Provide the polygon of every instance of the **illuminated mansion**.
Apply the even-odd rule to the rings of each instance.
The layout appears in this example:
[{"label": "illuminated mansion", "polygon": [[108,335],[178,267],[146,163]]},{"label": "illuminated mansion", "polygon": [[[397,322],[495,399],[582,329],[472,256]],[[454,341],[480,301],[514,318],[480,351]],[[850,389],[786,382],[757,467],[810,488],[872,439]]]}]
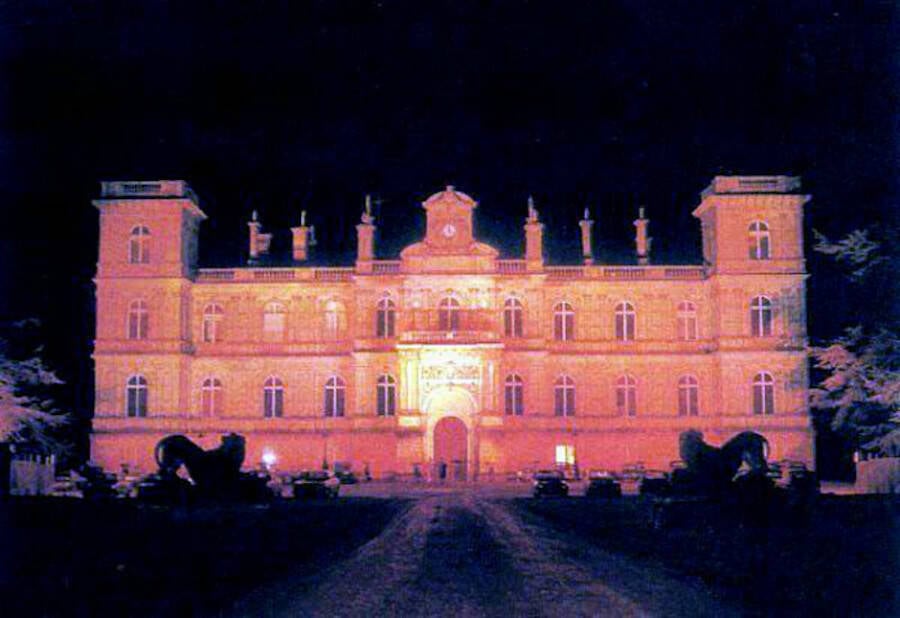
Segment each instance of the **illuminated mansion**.
[{"label": "illuminated mansion", "polygon": [[813,463],[813,441],[808,409],[802,208],[810,197],[801,193],[799,179],[785,176],[718,176],[703,193],[694,213],[702,227],[704,265],[649,265],[648,221],[642,211],[635,223],[636,265],[612,266],[593,262],[589,214],[580,223],[584,265],[556,267],[545,262],[539,211],[529,202],[524,228],[526,249],[523,259],[499,259],[497,250],[474,237],[474,199],[450,186],[425,200],[426,235],[392,260],[375,259],[375,219],[367,207],[357,227],[357,261],[352,268],[306,266],[311,232],[304,219],[293,229],[293,266],[263,267],[271,236],[254,216],[249,223],[248,265],[224,269],[197,268],[197,228],[206,217],[197,198],[184,181],[104,182],[96,206],[100,212],[100,247],[97,277],[96,399],[91,458],[110,470],[125,464],[152,471],[155,442],[168,434],[182,433],[210,449],[229,431],[247,437],[247,464],[273,459],[280,470],[294,470],[340,464],[379,477],[393,474],[472,479],[555,465],[613,469],[637,462],[662,469],[678,458],[678,435],[689,427],[701,430],[709,443],[719,444],[743,429],[757,430],[770,441],[770,459],[788,458]]}]

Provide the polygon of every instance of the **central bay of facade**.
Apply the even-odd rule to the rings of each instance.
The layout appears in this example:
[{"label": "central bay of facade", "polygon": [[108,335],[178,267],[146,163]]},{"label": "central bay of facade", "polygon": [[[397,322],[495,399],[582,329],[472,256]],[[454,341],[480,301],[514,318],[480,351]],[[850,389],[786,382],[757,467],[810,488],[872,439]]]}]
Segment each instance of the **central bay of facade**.
[{"label": "central bay of facade", "polygon": [[197,228],[205,217],[197,198],[183,181],[106,182],[99,200],[101,236],[97,278],[96,400],[91,459],[111,470],[124,464],[152,471],[154,444],[167,434],[182,433],[209,448],[224,434],[234,431],[247,437],[248,461],[275,460],[282,471],[339,464],[377,476],[399,475],[475,479],[546,467],[619,469],[632,462],[665,469],[678,455],[678,434],[696,428],[715,445],[748,428],[768,438],[771,458],[814,462],[808,407],[802,209],[807,200],[795,177],[716,177],[694,211],[702,226],[704,265],[651,265],[648,223],[642,211],[635,222],[636,260],[632,266],[597,265],[592,258],[593,223],[587,212],[580,224],[584,265],[560,267],[545,263],[539,210],[529,201],[524,226],[526,251],[523,259],[500,259],[495,249],[476,240],[473,223],[474,199],[449,187],[425,200],[426,236],[392,260],[375,260],[375,220],[367,205],[357,229],[357,262],[348,268],[306,266],[312,233],[304,218],[293,229],[292,264],[273,268],[268,251],[271,238],[255,215],[249,223],[248,264],[230,269],[196,268]]}]

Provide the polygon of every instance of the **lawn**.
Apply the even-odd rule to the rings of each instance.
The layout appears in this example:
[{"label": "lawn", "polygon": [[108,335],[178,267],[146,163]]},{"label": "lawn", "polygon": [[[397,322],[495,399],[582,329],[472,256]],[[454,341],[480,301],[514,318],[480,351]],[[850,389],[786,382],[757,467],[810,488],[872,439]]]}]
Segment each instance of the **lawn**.
[{"label": "lawn", "polygon": [[215,614],[255,586],[286,573],[299,574],[326,567],[379,533],[407,505],[405,501],[368,498],[344,498],[333,501],[285,501],[262,507],[246,506],[149,507],[130,502],[97,502],[61,499],[11,499],[0,502],[0,595],[4,615],[127,616],[175,616]]},{"label": "lawn", "polygon": [[781,503],[762,509],[752,518],[742,516],[732,509],[712,504],[690,503],[667,507],[662,519],[651,501],[633,497],[609,502],[576,498],[565,500],[518,499],[515,504],[521,513],[582,537],[601,547],[651,561],[684,576],[698,577],[752,615],[872,616],[897,615],[900,604],[900,497],[872,496],[821,496],[811,508],[791,508]]}]

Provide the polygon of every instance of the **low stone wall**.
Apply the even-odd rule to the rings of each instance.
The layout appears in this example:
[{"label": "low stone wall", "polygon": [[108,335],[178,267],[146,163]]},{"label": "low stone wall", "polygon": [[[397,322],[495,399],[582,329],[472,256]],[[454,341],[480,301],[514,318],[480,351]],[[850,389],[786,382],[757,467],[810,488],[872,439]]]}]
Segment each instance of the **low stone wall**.
[{"label": "low stone wall", "polygon": [[862,493],[900,493],[900,457],[887,457],[857,462],[857,474],[856,489]]}]

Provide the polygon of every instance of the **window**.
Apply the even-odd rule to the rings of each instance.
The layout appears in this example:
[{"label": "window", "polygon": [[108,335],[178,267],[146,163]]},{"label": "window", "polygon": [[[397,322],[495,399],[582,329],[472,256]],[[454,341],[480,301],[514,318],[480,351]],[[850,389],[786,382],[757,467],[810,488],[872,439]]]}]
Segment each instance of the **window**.
[{"label": "window", "polygon": [[391,338],[395,336],[395,325],[396,315],[394,302],[389,298],[384,297],[378,301],[376,313],[376,336],[380,338]]},{"label": "window", "polygon": [[554,408],[556,416],[573,416],[575,413],[575,387],[574,380],[566,374],[558,378],[555,384],[555,404]]},{"label": "window", "polygon": [[202,333],[202,340],[205,342],[215,342],[221,340],[221,325],[224,315],[224,309],[218,303],[211,303],[206,305],[203,312]]},{"label": "window", "polygon": [[127,338],[133,340],[142,340],[147,339],[148,335],[149,315],[147,303],[142,300],[136,300],[131,303],[129,307],[127,331]]},{"label": "window", "polygon": [[554,339],[560,341],[568,341],[574,339],[574,319],[575,315],[572,306],[567,302],[558,302],[554,308]]},{"label": "window", "polygon": [[635,339],[635,325],[636,315],[633,304],[624,301],[617,304],[615,310],[615,336],[618,341],[631,341]]},{"label": "window", "polygon": [[524,401],[523,396],[524,386],[522,378],[514,373],[505,378],[505,414],[519,416],[523,415],[524,411]]},{"label": "window", "polygon": [[144,264],[149,263],[149,240],[150,232],[148,228],[144,226],[136,226],[131,230],[129,242],[128,262],[134,264]]},{"label": "window", "polygon": [[678,388],[678,412],[679,416],[698,416],[699,412],[699,387],[697,379],[692,376],[683,376],[679,379]]},{"label": "window", "polygon": [[766,296],[759,296],[752,299],[750,316],[751,318],[751,333],[753,337],[767,337],[772,335],[772,303]]},{"label": "window", "polygon": [[575,465],[575,450],[574,445],[565,444],[556,445],[555,452],[555,462],[558,467],[570,467]]},{"label": "window", "polygon": [[618,414],[626,416],[636,416],[637,411],[636,400],[637,388],[635,378],[629,375],[625,375],[618,378],[616,384],[616,406]]},{"label": "window", "polygon": [[770,238],[768,225],[764,222],[760,221],[753,221],[749,227],[749,258],[752,260],[766,260],[770,259]]},{"label": "window", "polygon": [[271,376],[266,379],[264,386],[264,418],[279,418],[283,416],[284,404],[284,388],[283,383],[279,377]]},{"label": "window", "polygon": [[452,297],[446,297],[441,300],[439,306],[439,329],[445,331],[455,331],[459,329],[459,312],[460,304],[458,300]]},{"label": "window", "polygon": [[326,381],[325,388],[324,415],[327,417],[340,417],[344,416],[345,408],[345,383],[339,376],[333,376]]},{"label": "window", "polygon": [[389,375],[383,375],[378,378],[377,385],[376,402],[378,416],[394,416],[396,407],[396,384],[394,378]]},{"label": "window", "polygon": [[148,413],[148,384],[146,379],[141,375],[134,375],[127,380],[126,391],[126,415],[129,417],[146,417]]},{"label": "window", "polygon": [[504,304],[504,336],[510,338],[523,336],[523,306],[520,300],[516,298],[508,298]]},{"label": "window", "polygon": [[281,303],[275,302],[271,302],[266,305],[264,310],[263,329],[264,340],[269,341],[278,341],[283,340],[284,336],[285,322],[285,307]]},{"label": "window", "polygon": [[325,318],[325,325],[326,335],[330,338],[336,338],[340,332],[340,327],[342,308],[338,302],[331,300],[326,303],[324,316]]},{"label": "window", "polygon": [[774,380],[771,374],[767,372],[760,372],[754,376],[753,385],[753,413],[757,415],[769,415],[774,414]]},{"label": "window", "polygon": [[678,339],[685,341],[689,341],[696,340],[698,336],[697,319],[697,313],[695,304],[689,301],[682,301],[677,308],[677,323]]},{"label": "window", "polygon": [[204,380],[201,387],[201,413],[205,416],[219,416],[222,412],[222,384],[220,380],[213,377],[209,377]]}]

